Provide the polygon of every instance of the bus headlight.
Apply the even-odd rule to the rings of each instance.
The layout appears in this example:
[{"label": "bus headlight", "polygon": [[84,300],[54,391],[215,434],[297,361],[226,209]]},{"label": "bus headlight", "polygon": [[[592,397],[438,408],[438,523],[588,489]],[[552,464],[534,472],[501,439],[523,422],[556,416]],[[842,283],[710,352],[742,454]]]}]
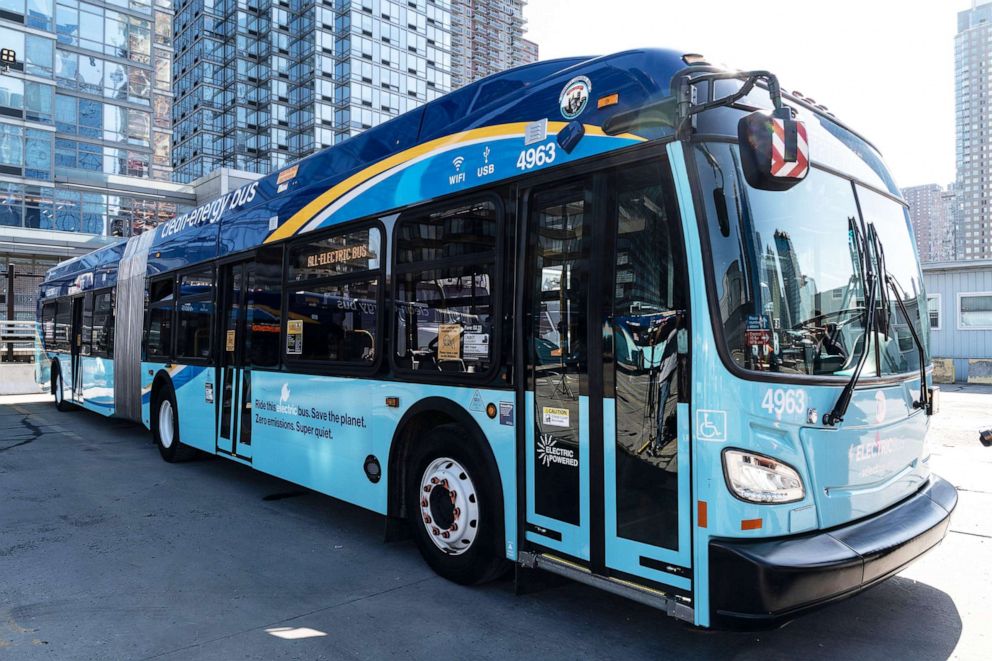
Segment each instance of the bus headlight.
[{"label": "bus headlight", "polygon": [[728,449],[723,452],[723,459],[727,484],[732,493],[742,500],[758,503],[769,504],[786,503],[802,500],[804,496],[804,488],[799,474],[792,467],[763,455],[737,450]]}]

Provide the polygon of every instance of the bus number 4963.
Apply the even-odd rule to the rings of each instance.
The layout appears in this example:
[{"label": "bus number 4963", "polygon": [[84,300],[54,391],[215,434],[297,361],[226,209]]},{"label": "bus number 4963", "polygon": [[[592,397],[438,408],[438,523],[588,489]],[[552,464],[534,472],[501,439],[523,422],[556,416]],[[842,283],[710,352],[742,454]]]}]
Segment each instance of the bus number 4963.
[{"label": "bus number 4963", "polygon": [[532,147],[521,151],[516,163],[517,168],[525,171],[537,167],[552,163],[556,158],[556,144],[552,142],[536,147]]}]

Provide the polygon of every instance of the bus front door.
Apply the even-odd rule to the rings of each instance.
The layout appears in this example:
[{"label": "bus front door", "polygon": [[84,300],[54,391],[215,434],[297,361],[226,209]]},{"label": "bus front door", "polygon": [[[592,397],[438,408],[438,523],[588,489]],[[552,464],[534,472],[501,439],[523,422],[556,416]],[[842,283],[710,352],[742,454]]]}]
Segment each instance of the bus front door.
[{"label": "bus front door", "polygon": [[521,440],[525,447],[526,505],[523,544],[537,555],[574,566],[596,576],[664,593],[665,597],[692,604],[689,480],[688,369],[688,284],[678,210],[667,162],[652,161],[537,189],[528,196],[524,346],[526,383],[523,405],[527,422]]},{"label": "bus front door", "polygon": [[217,452],[251,460],[251,419],[252,409],[250,369],[248,361],[246,310],[247,288],[254,266],[254,262],[238,262],[222,265],[218,271],[218,290],[220,294],[220,335],[216,384],[218,389],[215,400],[218,411],[217,420]]}]

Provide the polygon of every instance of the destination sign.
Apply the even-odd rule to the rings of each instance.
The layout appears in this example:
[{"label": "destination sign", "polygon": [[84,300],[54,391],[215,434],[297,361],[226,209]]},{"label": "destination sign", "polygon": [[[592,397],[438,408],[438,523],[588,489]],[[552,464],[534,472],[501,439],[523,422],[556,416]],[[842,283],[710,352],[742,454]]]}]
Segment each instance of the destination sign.
[{"label": "destination sign", "polygon": [[295,281],[349,274],[379,268],[379,230],[375,228],[364,228],[342,234],[317,240],[310,243],[291,246],[289,279]]},{"label": "destination sign", "polygon": [[325,251],[307,256],[307,267],[311,268],[346,262],[363,259],[367,259],[369,255],[369,251],[366,245],[354,246]]}]

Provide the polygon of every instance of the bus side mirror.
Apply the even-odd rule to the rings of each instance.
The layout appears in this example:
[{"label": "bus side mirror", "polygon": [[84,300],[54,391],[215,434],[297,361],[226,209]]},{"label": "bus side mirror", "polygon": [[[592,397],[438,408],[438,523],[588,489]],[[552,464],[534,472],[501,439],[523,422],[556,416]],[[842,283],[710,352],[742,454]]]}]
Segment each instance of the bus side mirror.
[{"label": "bus side mirror", "polygon": [[772,191],[785,191],[804,180],[809,170],[809,150],[805,124],[792,118],[791,110],[786,106],[772,111],[755,111],[739,120],[738,129],[742,167],[748,184],[754,188]]}]

